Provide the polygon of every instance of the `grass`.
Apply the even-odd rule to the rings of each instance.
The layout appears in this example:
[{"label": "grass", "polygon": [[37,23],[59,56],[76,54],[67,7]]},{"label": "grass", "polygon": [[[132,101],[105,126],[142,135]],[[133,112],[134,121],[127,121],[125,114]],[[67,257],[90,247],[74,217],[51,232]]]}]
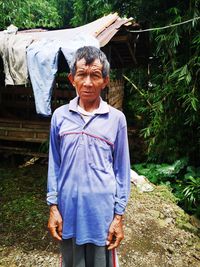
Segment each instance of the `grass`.
[{"label": "grass", "polygon": [[0,173],[0,199],[1,203],[0,210],[1,215],[0,234],[0,246],[7,246],[20,245],[21,248],[25,250],[36,249],[41,249],[54,250],[55,246],[53,241],[49,235],[46,227],[48,219],[48,207],[46,203],[46,186],[47,164],[41,164],[39,163],[22,168],[16,167],[11,167],[8,162],[3,165],[1,160]]}]

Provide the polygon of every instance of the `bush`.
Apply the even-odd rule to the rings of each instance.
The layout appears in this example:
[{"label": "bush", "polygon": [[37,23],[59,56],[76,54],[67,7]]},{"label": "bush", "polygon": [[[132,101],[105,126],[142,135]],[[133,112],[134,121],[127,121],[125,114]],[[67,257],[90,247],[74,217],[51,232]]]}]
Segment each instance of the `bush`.
[{"label": "bush", "polygon": [[166,163],[161,164],[147,163],[136,164],[131,167],[141,175],[145,176],[153,183],[157,185],[164,184],[168,185],[171,189],[177,199],[178,204],[187,212],[191,214],[194,214],[200,217],[200,167],[196,168],[192,166],[188,166],[188,160],[184,158],[174,162],[173,164],[164,164]]}]

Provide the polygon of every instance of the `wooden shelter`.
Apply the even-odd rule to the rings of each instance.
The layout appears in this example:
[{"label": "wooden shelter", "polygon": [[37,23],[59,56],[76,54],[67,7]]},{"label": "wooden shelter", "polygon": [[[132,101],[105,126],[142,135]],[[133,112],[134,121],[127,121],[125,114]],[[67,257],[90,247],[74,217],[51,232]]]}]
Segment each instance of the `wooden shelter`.
[{"label": "wooden shelter", "polygon": [[[50,118],[42,117],[36,114],[33,94],[31,84],[27,86],[5,86],[4,81],[3,64],[1,61],[0,68],[0,151],[6,151],[12,153],[46,156],[46,149],[44,149],[48,139]],[[106,53],[111,65],[111,69],[121,70],[128,67],[136,67],[147,63],[148,59],[148,50],[149,44],[148,39],[148,35],[145,33],[140,34],[132,32],[141,28],[139,24],[135,23],[132,19],[121,18],[115,13],[101,18],[83,26],[75,28],[49,31],[43,30],[34,30],[18,31],[17,34],[30,35],[37,39],[46,38],[58,38],[58,40],[68,40],[80,33],[86,33],[92,35],[98,39],[102,50]],[[63,104],[69,102],[75,95],[75,91],[68,82],[66,75],[63,74],[63,70],[67,70],[68,66],[62,54],[59,56],[59,69],[54,88],[52,98],[52,110]],[[118,73],[116,78],[111,80],[110,84],[102,96],[108,103],[117,108],[122,109],[123,95],[123,80]],[[0,31],[0,38],[4,34]]]}]

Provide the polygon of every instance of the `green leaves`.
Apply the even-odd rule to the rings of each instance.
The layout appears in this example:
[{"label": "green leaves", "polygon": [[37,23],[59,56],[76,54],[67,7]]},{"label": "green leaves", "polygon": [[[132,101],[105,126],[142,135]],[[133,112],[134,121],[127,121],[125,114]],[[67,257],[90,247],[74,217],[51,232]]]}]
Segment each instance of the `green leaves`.
[{"label": "green leaves", "polygon": [[190,109],[194,109],[192,110],[196,111],[198,110],[198,106],[199,100],[196,96],[195,98],[195,94],[193,90],[192,92],[185,94],[182,96],[182,99],[184,99],[183,106],[185,108],[185,112],[186,112]]},{"label": "green leaves", "polygon": [[179,69],[180,71],[178,77],[178,81],[185,80],[187,84],[189,84],[191,80],[192,77],[191,76],[190,71],[189,73],[188,68],[187,64],[185,65]]},{"label": "green leaves", "polygon": [[[191,22],[177,26],[157,31],[153,31],[151,37],[151,43],[153,58],[149,64],[148,71],[135,70],[133,75],[126,75],[128,78],[127,88],[129,87],[130,92],[128,96],[128,107],[132,108],[131,114],[136,114],[135,119],[135,123],[140,130],[141,135],[144,139],[146,146],[146,156],[149,161],[160,162],[172,162],[181,157],[188,157],[192,163],[198,163],[198,158],[195,156],[200,154],[200,136],[199,132],[200,126],[199,114],[200,110],[200,93],[199,89],[200,63],[200,43],[199,26],[200,20],[196,20],[194,24]],[[186,1],[179,1],[179,3],[174,3],[169,6],[162,15],[162,20],[155,16],[154,23],[155,27],[170,25],[185,21],[195,16],[199,15],[199,1],[192,1],[188,7]],[[143,117],[143,122],[137,123],[137,116]],[[161,11],[161,6],[157,3],[156,9]],[[147,86],[150,82],[151,87]],[[166,8],[169,5],[165,4]]]},{"label": "green leaves", "polygon": [[60,22],[60,16],[57,10],[57,1],[55,0],[48,1],[46,0],[40,1],[42,0],[27,0],[23,1],[17,0],[15,1],[4,1],[4,3],[0,3],[0,29],[4,29],[11,24],[15,25],[19,28],[23,28],[46,27],[58,27]]},{"label": "green leaves", "polygon": [[195,178],[191,176],[190,176],[188,177],[187,178],[186,186],[183,191],[183,192],[185,199],[186,200],[188,205],[191,209],[196,207],[197,208],[200,203],[200,176]]},{"label": "green leaves", "polygon": [[187,159],[183,158],[174,162],[173,164],[162,163],[162,164],[147,163],[137,164],[133,165],[133,167],[140,175],[144,175],[145,176],[152,182],[156,184],[160,184],[176,180],[179,174],[184,168],[187,164]]},{"label": "green leaves", "polygon": [[149,179],[153,183],[158,184],[156,185],[164,184],[168,185],[171,189],[177,200],[179,205],[189,213],[196,214],[200,217],[199,210],[198,208],[200,204],[200,167],[196,168],[192,166],[187,166],[188,162],[188,158],[184,158],[174,162],[173,164],[168,164],[164,163],[160,164],[148,163],[135,164],[131,167],[135,170],[141,175],[143,175]]},{"label": "green leaves", "polygon": [[77,26],[83,25],[92,21],[99,18],[100,17],[108,14],[112,12],[113,12],[112,7],[112,5],[106,0],[86,0],[88,1],[80,0],[75,0],[77,1],[73,1],[73,8],[74,14],[70,22],[72,25],[76,27]]}]

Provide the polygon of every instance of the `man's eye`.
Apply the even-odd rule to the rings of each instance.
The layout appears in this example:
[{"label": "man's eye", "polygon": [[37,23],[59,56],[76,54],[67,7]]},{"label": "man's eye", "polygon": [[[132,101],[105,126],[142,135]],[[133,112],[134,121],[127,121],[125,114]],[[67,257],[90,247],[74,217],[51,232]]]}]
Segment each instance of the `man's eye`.
[{"label": "man's eye", "polygon": [[85,74],[83,73],[77,73],[77,76],[80,77],[84,77]]},{"label": "man's eye", "polygon": [[93,78],[101,78],[101,74],[99,73],[95,73],[91,75]]}]

